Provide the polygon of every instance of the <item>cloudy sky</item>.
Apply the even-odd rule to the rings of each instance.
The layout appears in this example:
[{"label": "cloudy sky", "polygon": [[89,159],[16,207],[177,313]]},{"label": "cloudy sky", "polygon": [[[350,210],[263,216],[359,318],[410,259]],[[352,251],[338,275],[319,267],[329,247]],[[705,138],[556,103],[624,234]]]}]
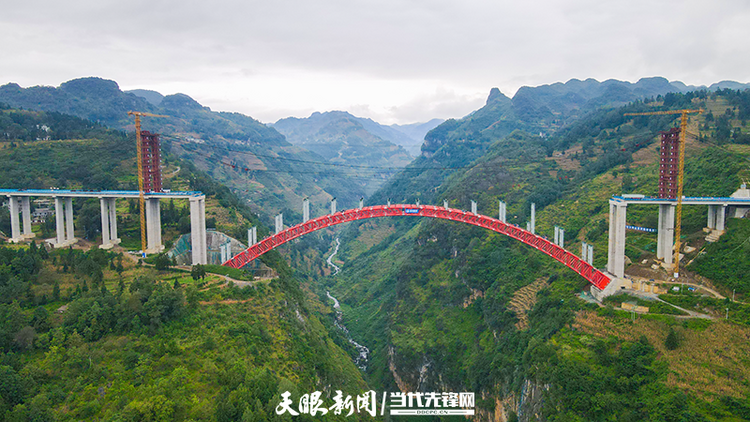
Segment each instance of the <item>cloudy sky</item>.
[{"label": "cloudy sky", "polygon": [[750,82],[750,2],[746,0],[616,0],[484,0],[236,0],[194,1],[27,0],[6,4],[0,17],[0,83],[15,82],[23,86],[56,85],[76,77],[97,76],[117,81],[122,89],[153,89],[165,94],[183,92],[215,110],[238,111],[268,123],[287,116],[307,117],[311,112],[339,109],[387,123],[404,123],[462,116],[483,105],[491,86],[510,96],[522,85],[532,86],[579,78],[634,80],[647,76],[660,76],[697,85],[726,80]]}]

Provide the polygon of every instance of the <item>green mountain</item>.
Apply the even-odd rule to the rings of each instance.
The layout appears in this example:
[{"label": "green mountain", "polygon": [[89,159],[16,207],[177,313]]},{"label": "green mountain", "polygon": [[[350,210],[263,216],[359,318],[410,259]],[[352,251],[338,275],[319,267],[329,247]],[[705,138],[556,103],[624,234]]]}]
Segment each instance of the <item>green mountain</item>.
[{"label": "green mountain", "polygon": [[[126,249],[139,249],[138,201],[118,201],[118,231],[124,242],[111,251],[96,249],[101,225],[98,199],[74,199],[76,237],[82,239],[73,249],[53,250],[38,244],[0,246],[0,362],[0,421],[32,420],[39,421],[108,420],[119,421],[176,420],[288,420],[274,413],[283,393],[289,391],[296,402],[302,394],[335,386],[355,396],[368,388],[350,357],[352,345],[334,327],[332,314],[301,282],[276,251],[262,258],[279,275],[273,279],[253,280],[244,271],[230,272],[226,279],[224,268],[204,267],[208,274],[172,267],[158,255],[152,265],[139,263]],[[133,189],[136,163],[132,135],[60,113],[1,108],[0,131],[11,138],[0,140],[0,186],[5,187],[109,189]],[[249,225],[260,225],[260,237],[269,232],[246,204],[191,163],[165,151],[163,159],[166,188],[202,190],[207,196],[208,226],[241,237]],[[162,203],[162,224],[167,245],[189,229],[188,207],[184,200]],[[34,225],[37,242],[54,234],[52,220]],[[8,211],[0,215],[0,230],[8,232]],[[330,420],[345,420],[344,415],[330,415]],[[347,419],[360,420],[360,413]]]},{"label": "green mountain", "polygon": [[257,213],[270,216],[283,211],[291,216],[300,214],[302,201],[306,196],[314,199],[315,212],[322,213],[328,200],[335,196],[343,207],[355,206],[359,198],[365,194],[372,178],[368,175],[358,175],[331,165],[321,156],[290,144],[276,130],[240,113],[214,112],[184,94],[166,95],[157,107],[144,98],[131,93],[122,92],[116,82],[97,78],[83,78],[65,82],[59,87],[38,87],[22,88],[13,83],[0,86],[0,102],[17,108],[70,114],[117,129],[134,130],[133,118],[127,115],[128,111],[134,110],[169,116],[165,118],[143,117],[143,129],[163,134],[163,149],[185,158],[231,189]]},{"label": "green mountain", "polygon": [[110,127],[122,129],[133,129],[133,118],[127,115],[127,111],[140,111],[168,115],[170,119],[149,121],[149,127],[153,127],[156,131],[167,134],[182,133],[195,133],[204,137],[206,141],[230,140],[249,143],[260,143],[274,145],[285,145],[283,136],[254,119],[237,113],[213,112],[186,95],[176,94],[163,97],[158,107],[143,97],[130,93],[122,92],[115,81],[92,77],[71,80],[62,84],[58,88],[42,86],[22,88],[13,82],[0,87],[0,101],[16,108],[65,113],[103,124]]},{"label": "green mountain", "polygon": [[[687,292],[663,295],[661,299],[715,318],[704,322],[676,318],[682,311],[650,301],[651,313],[631,321],[630,313],[592,304],[578,297],[587,283],[564,267],[519,242],[479,228],[436,220],[401,219],[375,220],[352,225],[340,234],[339,275],[321,281],[341,302],[346,324],[355,339],[372,350],[367,382],[380,388],[410,391],[475,391],[484,398],[477,405],[483,419],[518,420],[731,420],[747,418],[750,372],[743,356],[750,319],[750,306]],[[497,215],[497,198],[507,201],[509,222],[524,226],[531,201],[537,204],[537,232],[552,238],[553,224],[566,227],[566,248],[577,252],[582,241],[595,245],[594,264],[600,268],[606,264],[608,197],[622,193],[656,194],[658,175],[658,132],[676,124],[675,115],[627,119],[623,113],[670,108],[704,108],[710,112],[690,119],[685,195],[728,196],[750,175],[747,122],[750,111],[750,90],[659,95],[619,107],[595,108],[576,120],[572,110],[561,128],[544,112],[519,120],[516,102],[493,90],[486,106],[463,119],[449,121],[430,132],[421,157],[409,167],[415,170],[397,175],[371,199],[439,204],[447,199],[452,207],[468,209],[470,200],[478,201],[480,214]],[[727,297],[733,290],[750,292],[750,279],[739,268],[745,268],[747,220],[733,220],[729,229],[739,231],[723,243],[705,248],[705,209],[686,207],[682,216],[686,261],[697,259],[682,272],[694,283],[707,283]],[[648,279],[667,279],[668,274],[655,266],[655,234],[629,233],[626,254],[632,263],[626,272]],[[628,224],[656,227],[656,209],[629,206]],[[709,337],[728,347],[723,351],[703,346]],[[536,100],[563,116],[563,105]],[[463,168],[417,171],[428,164]],[[722,302],[729,307],[730,322],[723,321]],[[614,296],[611,306],[632,299]],[[679,338],[678,346],[664,339]]]},{"label": "green mountain", "polygon": [[[293,117],[282,119],[273,124],[273,128],[283,134],[289,142],[319,155],[333,163],[346,166],[377,167],[386,168],[378,172],[373,169],[360,171],[372,174],[371,181],[367,186],[367,195],[374,191],[396,170],[407,165],[412,159],[404,148],[374,134],[372,129],[366,129],[362,119],[345,112],[334,111],[322,113],[313,113],[310,117],[302,119]],[[368,119],[370,127],[375,126],[383,130],[387,129]]]}]

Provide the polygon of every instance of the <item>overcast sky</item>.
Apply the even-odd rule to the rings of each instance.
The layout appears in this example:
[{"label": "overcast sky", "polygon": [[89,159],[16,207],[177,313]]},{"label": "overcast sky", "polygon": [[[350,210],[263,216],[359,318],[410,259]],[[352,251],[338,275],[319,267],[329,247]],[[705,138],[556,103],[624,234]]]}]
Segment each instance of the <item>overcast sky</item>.
[{"label": "overcast sky", "polygon": [[492,86],[511,97],[520,86],[588,78],[636,81],[641,77],[660,76],[697,85],[726,80],[750,82],[750,0],[661,1],[657,0],[502,0],[488,1],[466,0],[279,0],[197,1],[23,0],[5,4],[0,15],[0,84],[15,82],[25,87],[35,85],[57,86],[66,80],[93,75],[117,81],[122,89],[154,89],[164,94],[183,92],[215,110],[243,112],[267,123],[288,116],[306,117],[314,111],[338,109],[386,123],[404,123],[462,116],[483,105]]}]

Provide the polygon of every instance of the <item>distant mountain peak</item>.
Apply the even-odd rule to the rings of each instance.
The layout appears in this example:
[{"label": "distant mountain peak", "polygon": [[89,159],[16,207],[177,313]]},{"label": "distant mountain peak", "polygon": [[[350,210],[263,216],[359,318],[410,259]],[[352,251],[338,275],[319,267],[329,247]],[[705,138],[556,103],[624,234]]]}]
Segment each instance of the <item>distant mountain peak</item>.
[{"label": "distant mountain peak", "polygon": [[10,82],[0,87],[3,89],[18,91],[19,91],[22,89],[20,85],[14,82]]},{"label": "distant mountain peak", "polygon": [[143,89],[136,89],[132,90],[128,90],[123,92],[135,95],[146,100],[150,103],[155,106],[159,106],[164,98],[164,95],[156,91]]},{"label": "distant mountain peak", "polygon": [[493,87],[490,91],[489,95],[486,101],[486,105],[490,105],[488,104],[499,101],[509,101],[510,99],[501,92],[498,87]]},{"label": "distant mountain peak", "polygon": [[120,94],[121,91],[117,82],[97,77],[86,77],[71,80],[63,83],[60,86],[60,90],[67,92],[73,95],[80,96],[102,98],[108,98]]},{"label": "distant mountain peak", "polygon": [[160,105],[165,108],[170,109],[188,109],[199,110],[204,109],[209,110],[209,108],[202,105],[193,99],[189,96],[181,93],[169,95],[163,98]]}]

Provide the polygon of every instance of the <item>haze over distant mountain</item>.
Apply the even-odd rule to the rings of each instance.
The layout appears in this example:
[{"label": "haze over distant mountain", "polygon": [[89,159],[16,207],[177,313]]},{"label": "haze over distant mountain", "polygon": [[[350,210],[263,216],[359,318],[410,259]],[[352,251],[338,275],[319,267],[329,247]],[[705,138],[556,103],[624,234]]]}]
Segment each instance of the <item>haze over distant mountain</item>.
[{"label": "haze over distant mountain", "polygon": [[365,162],[371,165],[387,165],[404,166],[410,162],[411,158],[396,140],[407,143],[410,139],[404,134],[391,128],[379,124],[369,119],[363,119],[342,111],[330,111],[321,113],[317,111],[307,118],[298,118],[292,117],[281,119],[271,126],[277,130],[285,136],[290,143],[301,146],[315,152],[332,161]]},{"label": "haze over distant mountain", "polygon": [[416,123],[400,125],[396,124],[390,125],[390,127],[399,131],[408,136],[412,141],[412,143],[406,144],[402,144],[410,153],[411,155],[416,156],[420,154],[420,150],[425,136],[428,132],[444,122],[445,120],[436,118],[424,123]]},{"label": "haze over distant mountain", "polygon": [[[343,111],[321,112],[317,112],[306,118],[289,118],[281,119],[272,126],[285,135],[291,143],[297,144],[310,143],[311,139],[315,138],[325,122],[329,123],[335,120],[340,120],[358,124],[372,135],[383,140],[403,147],[413,158],[420,154],[421,145],[427,132],[445,120],[439,119],[433,119],[426,123],[416,123],[405,125],[383,125],[368,118],[357,117]],[[331,134],[319,134],[322,138],[326,138]]]},{"label": "haze over distant mountain", "polygon": [[155,106],[159,106],[164,98],[162,94],[156,91],[151,90],[139,89],[124,91],[126,93],[130,93],[145,99],[149,102]]},{"label": "haze over distant mountain", "polygon": [[[290,144],[274,129],[248,116],[239,113],[215,112],[184,94],[162,95],[153,91],[122,92],[115,81],[92,77],[68,81],[58,87],[38,86],[23,88],[13,82],[0,87],[0,102],[19,108],[69,114],[123,130],[134,131],[134,122],[127,112],[132,110],[170,116],[166,118],[143,118],[143,129],[163,134],[163,148],[171,148],[172,152],[192,161],[216,180],[233,189],[254,208],[268,214],[280,211],[290,204],[301,203],[304,197],[311,197],[314,207],[323,207],[331,197],[337,197],[341,206],[353,206],[372,183],[371,176],[360,182],[346,174],[330,172],[330,167],[321,156]],[[286,215],[293,215],[296,210],[286,211]],[[300,161],[308,163],[301,169]]]},{"label": "haze over distant mountain", "polygon": [[[46,86],[38,86],[23,88],[13,82],[0,87],[0,101],[12,106],[36,110],[61,112],[101,123],[114,128],[133,130],[133,119],[126,113],[133,110],[171,116],[174,119],[150,119],[149,124],[163,133],[183,132],[201,136],[208,140],[270,143],[275,144],[284,143],[283,137],[275,131],[252,118],[238,113],[214,112],[185,94],[176,94],[164,96],[154,91],[138,91],[139,95],[129,92],[122,92],[115,81],[93,77],[72,80],[61,84],[58,88]],[[160,97],[159,106],[154,104]]]},{"label": "haze over distant mountain", "polygon": [[594,110],[603,107],[616,107],[635,100],[655,98],[671,93],[705,90],[732,89],[750,89],[750,84],[726,81],[713,84],[709,87],[700,87],[688,86],[681,82],[670,82],[662,77],[641,78],[635,83],[614,80],[598,81],[594,79],[579,80],[572,79],[565,83],[557,83],[532,87],[521,87],[511,99],[504,95],[496,88],[491,89],[485,106],[461,119],[451,119],[440,125],[427,134],[422,149],[422,153],[429,156],[448,140],[465,142],[466,135],[481,133],[484,137],[471,136],[474,141],[484,143],[488,140],[504,136],[517,129],[525,130],[530,133],[547,135]]},{"label": "haze over distant mountain", "polygon": [[[620,81],[612,79],[601,82],[594,79],[579,80],[572,79],[565,83],[557,83],[532,87],[523,87],[518,90],[511,101],[513,112],[517,118],[524,122],[536,122],[549,125],[561,125],[573,118],[580,117],[582,112],[586,112],[602,106],[617,106],[635,100],[664,95],[668,93],[707,90],[713,91],[726,88],[735,89],[750,89],[750,85],[731,81],[725,81],[713,84],[709,87],[701,86],[688,86],[681,82],[670,82],[662,77],[650,77],[641,79],[635,83]],[[491,92],[490,100],[494,99]],[[501,94],[497,91],[494,95]]]}]

